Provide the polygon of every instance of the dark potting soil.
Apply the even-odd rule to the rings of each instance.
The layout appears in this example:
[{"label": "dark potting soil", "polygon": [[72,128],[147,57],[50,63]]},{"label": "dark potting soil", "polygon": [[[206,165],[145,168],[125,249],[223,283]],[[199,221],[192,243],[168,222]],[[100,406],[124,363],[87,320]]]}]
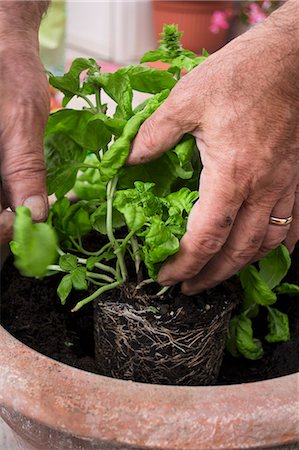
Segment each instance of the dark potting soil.
[{"label": "dark potting soil", "polygon": [[[9,258],[5,265],[1,274],[1,289],[0,322],[11,334],[24,343],[39,352],[65,363],[90,372],[98,373],[95,361],[95,350],[93,331],[93,304],[89,304],[77,313],[70,313],[70,307],[61,307],[56,291],[59,275],[52,276],[41,280],[33,280],[21,277],[13,265],[13,259]],[[299,365],[299,306],[298,297],[281,297],[275,307],[289,315],[291,338],[290,342],[275,344],[267,344],[263,339],[263,344],[265,352],[263,359],[256,361],[250,361],[243,358],[233,358],[225,354],[218,379],[218,384],[228,384],[249,382],[272,378],[289,374],[298,371]],[[288,282],[299,282],[299,251],[298,246],[293,258],[292,268],[288,276]],[[255,324],[255,335],[261,339],[266,326],[266,317],[261,317]],[[206,301],[203,293],[196,302],[204,308]],[[74,301],[78,301],[82,297],[82,293],[78,292]],[[220,291],[215,290],[215,301]],[[229,283],[229,289],[238,290]]]}]

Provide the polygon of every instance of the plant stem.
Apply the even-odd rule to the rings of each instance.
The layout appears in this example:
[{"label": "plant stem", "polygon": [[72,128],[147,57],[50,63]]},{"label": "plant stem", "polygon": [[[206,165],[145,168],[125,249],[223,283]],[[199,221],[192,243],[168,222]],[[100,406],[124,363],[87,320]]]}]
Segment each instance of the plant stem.
[{"label": "plant stem", "polygon": [[107,210],[106,223],[107,235],[109,240],[113,246],[117,259],[119,263],[121,274],[123,282],[125,282],[127,277],[127,270],[121,248],[118,243],[114,236],[113,229],[113,200],[118,180],[119,178],[115,177],[107,183]]},{"label": "plant stem", "polygon": [[47,265],[47,270],[57,271],[64,272],[66,272],[58,265],[49,265],[48,267]]},{"label": "plant stem", "polygon": [[92,111],[92,112],[96,114],[97,112],[97,110],[91,101],[85,94],[77,92],[76,95],[82,98],[87,102],[90,107]]},{"label": "plant stem", "polygon": [[92,294],[79,302],[76,305],[71,311],[71,312],[75,312],[79,310],[81,308],[88,303],[92,301],[98,297],[103,293],[109,290],[111,290],[117,288],[121,283],[117,281],[115,282],[105,286],[101,287]]},{"label": "plant stem", "polygon": [[95,252],[91,252],[86,250],[81,246],[77,243],[73,237],[70,237],[69,239],[76,248],[76,250],[88,256],[99,256],[103,253],[112,245],[111,242],[108,243],[103,246],[99,251]]},{"label": "plant stem", "polygon": [[[97,262],[93,265],[96,267],[102,270],[110,273],[114,275],[115,276],[116,274],[116,270],[111,267],[107,265],[103,264],[99,262]],[[87,260],[79,257],[78,260],[78,262],[85,265],[87,264]]]},{"label": "plant stem", "polygon": [[100,274],[92,272],[87,271],[86,274],[89,278],[93,278],[102,280],[110,283],[115,281],[114,279],[104,274]]},{"label": "plant stem", "polygon": [[162,288],[156,295],[160,297],[164,295],[170,288],[170,286],[166,286]]},{"label": "plant stem", "polygon": [[136,275],[139,272],[141,263],[141,259],[138,242],[135,236],[132,236],[131,239],[131,246],[133,251],[133,255],[135,264]]},{"label": "plant stem", "polygon": [[154,280],[150,278],[151,279],[146,279],[144,280],[136,286],[136,288],[137,290],[142,288],[143,286],[154,283],[155,282]]},{"label": "plant stem", "polygon": [[97,111],[98,113],[102,112],[101,94],[101,90],[99,87],[96,91],[96,105]]}]

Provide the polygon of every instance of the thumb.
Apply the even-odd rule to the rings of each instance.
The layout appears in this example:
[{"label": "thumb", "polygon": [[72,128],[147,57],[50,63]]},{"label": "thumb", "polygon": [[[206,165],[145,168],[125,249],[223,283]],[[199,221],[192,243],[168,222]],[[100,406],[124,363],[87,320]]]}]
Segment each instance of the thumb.
[{"label": "thumb", "polygon": [[0,151],[1,173],[1,178],[3,194],[6,200],[6,204],[13,210],[20,205],[26,206],[31,210],[33,220],[38,221],[42,221],[46,219],[48,210],[48,204],[46,191],[45,174],[45,167],[43,153],[43,135],[47,114],[47,100],[39,99],[36,100],[30,99],[29,103],[20,107],[12,106],[5,109],[6,114],[3,114],[1,122]]},{"label": "thumb", "polygon": [[157,158],[163,153],[172,148],[180,139],[185,133],[189,132],[192,126],[184,121],[186,113],[183,109],[179,94],[175,95],[173,91],[168,98],[143,124],[140,128],[133,142],[130,154],[127,160],[127,164],[136,165],[145,163]]}]

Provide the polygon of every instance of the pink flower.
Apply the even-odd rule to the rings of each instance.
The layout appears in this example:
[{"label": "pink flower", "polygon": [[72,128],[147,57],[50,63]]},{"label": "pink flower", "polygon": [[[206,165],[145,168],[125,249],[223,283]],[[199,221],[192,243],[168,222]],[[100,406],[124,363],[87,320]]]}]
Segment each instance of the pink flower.
[{"label": "pink flower", "polygon": [[249,6],[249,11],[248,15],[249,19],[249,24],[252,25],[263,21],[267,16],[263,10],[255,3],[251,3]]},{"label": "pink flower", "polygon": [[271,6],[271,1],[269,0],[263,0],[262,8],[265,10],[268,10]]},{"label": "pink flower", "polygon": [[226,30],[228,29],[230,25],[229,20],[228,20],[231,14],[227,11],[223,11],[217,10],[218,11],[214,11],[214,12],[211,19],[211,23],[209,28],[212,33],[217,33],[221,30]]}]

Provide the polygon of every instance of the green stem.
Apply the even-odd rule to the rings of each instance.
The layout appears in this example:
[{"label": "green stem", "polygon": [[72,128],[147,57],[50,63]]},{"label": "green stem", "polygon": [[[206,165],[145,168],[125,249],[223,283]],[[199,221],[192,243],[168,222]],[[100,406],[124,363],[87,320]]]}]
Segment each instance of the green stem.
[{"label": "green stem", "polygon": [[[91,272],[87,271],[86,274],[87,276],[91,278],[98,279],[111,283],[112,282],[114,282],[114,279],[104,274],[94,273],[96,272]],[[48,270],[57,271],[65,273],[69,273],[69,272],[64,270],[58,265],[49,265],[47,268]]]},{"label": "green stem", "polygon": [[141,263],[141,259],[138,242],[135,236],[132,236],[131,241],[131,246],[133,251],[133,255],[135,264],[136,275],[139,272]]},{"label": "green stem", "polygon": [[98,297],[103,293],[110,290],[117,288],[121,283],[117,281],[115,282],[105,286],[101,287],[92,294],[79,302],[76,305],[71,311],[74,312],[78,311],[81,308],[88,303],[94,300]]},{"label": "green stem", "polygon": [[101,95],[100,88],[96,90],[96,105],[97,111],[98,113],[102,112]]},{"label": "green stem", "polygon": [[84,99],[90,107],[92,111],[92,112],[96,114],[97,112],[97,110],[93,104],[88,97],[85,94],[78,92],[77,91],[76,95]]},{"label": "green stem", "polygon": [[119,263],[121,274],[123,282],[127,280],[127,270],[121,248],[118,243],[114,236],[113,229],[113,200],[118,180],[119,178],[115,177],[107,183],[107,210],[106,223],[107,235],[109,240],[113,246],[117,259]]},{"label": "green stem", "polygon": [[83,247],[79,245],[73,237],[71,237],[69,238],[73,245],[75,246],[76,250],[86,255],[87,256],[99,256],[107,250],[112,245],[111,242],[108,243],[103,246],[99,251],[95,252],[88,251],[83,248]]},{"label": "green stem", "polygon": [[[93,265],[98,268],[100,268],[99,269],[110,273],[114,275],[115,276],[116,274],[116,270],[111,267],[107,265],[103,264],[99,262],[97,262]],[[78,260],[78,262],[85,265],[87,264],[87,260],[79,257]]]},{"label": "green stem", "polygon": [[159,297],[164,295],[170,288],[170,286],[166,286],[164,287],[155,295],[159,296]]},{"label": "green stem", "polygon": [[47,270],[57,271],[64,272],[66,272],[58,265],[49,265],[48,267],[47,265]]},{"label": "green stem", "polygon": [[137,290],[142,288],[143,286],[154,283],[156,281],[154,280],[150,278],[151,279],[146,279],[144,280],[136,286],[136,288]]},{"label": "green stem", "polygon": [[91,278],[87,277],[86,278],[87,280],[92,283],[98,286],[104,286],[107,284],[105,283],[98,282]]},{"label": "green stem", "polygon": [[100,274],[92,272],[87,271],[86,274],[87,276],[91,278],[98,279],[105,281],[109,283],[114,282],[114,279],[104,274]]}]

